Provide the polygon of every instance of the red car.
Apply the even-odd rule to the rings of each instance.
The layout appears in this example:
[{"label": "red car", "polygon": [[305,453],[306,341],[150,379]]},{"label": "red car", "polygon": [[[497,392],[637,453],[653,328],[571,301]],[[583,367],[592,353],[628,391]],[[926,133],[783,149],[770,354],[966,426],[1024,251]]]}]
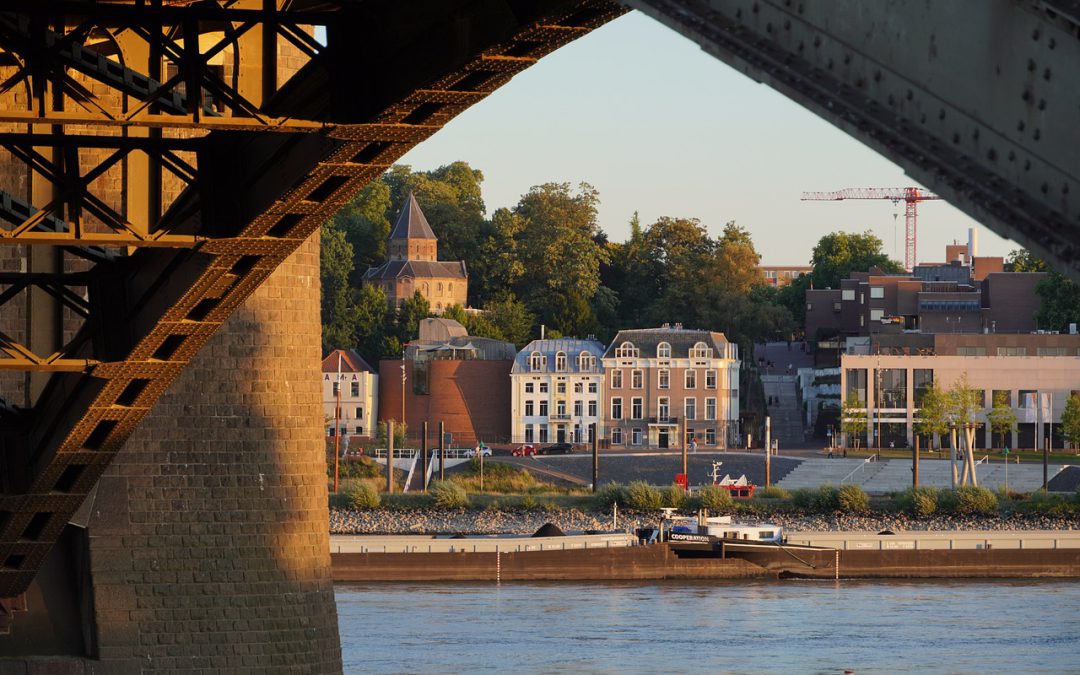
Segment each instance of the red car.
[{"label": "red car", "polygon": [[537,454],[537,448],[532,445],[523,445],[513,449],[511,454],[514,456],[531,456]]}]

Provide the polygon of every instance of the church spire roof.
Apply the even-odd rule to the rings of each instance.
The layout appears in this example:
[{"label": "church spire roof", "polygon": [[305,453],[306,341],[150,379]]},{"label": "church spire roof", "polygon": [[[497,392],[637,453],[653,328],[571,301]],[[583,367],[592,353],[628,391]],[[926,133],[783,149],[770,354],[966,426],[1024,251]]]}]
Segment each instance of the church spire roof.
[{"label": "church spire roof", "polygon": [[418,204],[412,192],[410,191],[402,211],[390,234],[390,239],[428,239],[433,240],[437,239]]}]

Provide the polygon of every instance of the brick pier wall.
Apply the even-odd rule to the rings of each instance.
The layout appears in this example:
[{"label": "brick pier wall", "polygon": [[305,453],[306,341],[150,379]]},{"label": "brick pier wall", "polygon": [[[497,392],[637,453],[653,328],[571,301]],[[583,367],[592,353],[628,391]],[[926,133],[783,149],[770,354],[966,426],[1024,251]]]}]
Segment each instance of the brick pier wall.
[{"label": "brick pier wall", "polygon": [[342,671],[329,553],[327,492],[320,377],[319,246],[317,233],[286,261],[229,320],[165,394],[101,480],[89,525],[93,591],[101,663],[107,672],[264,672],[325,673]]}]

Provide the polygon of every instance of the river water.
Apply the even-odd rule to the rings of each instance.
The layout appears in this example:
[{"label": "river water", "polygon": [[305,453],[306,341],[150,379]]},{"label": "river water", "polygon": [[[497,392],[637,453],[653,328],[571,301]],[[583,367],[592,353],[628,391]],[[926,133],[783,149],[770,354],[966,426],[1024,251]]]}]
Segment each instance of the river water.
[{"label": "river water", "polygon": [[584,673],[844,673],[940,672],[945,673],[1080,673],[1080,583],[1073,581],[785,581],[721,582],[695,581],[606,583],[340,584],[336,589],[345,672],[473,673],[477,672]]}]

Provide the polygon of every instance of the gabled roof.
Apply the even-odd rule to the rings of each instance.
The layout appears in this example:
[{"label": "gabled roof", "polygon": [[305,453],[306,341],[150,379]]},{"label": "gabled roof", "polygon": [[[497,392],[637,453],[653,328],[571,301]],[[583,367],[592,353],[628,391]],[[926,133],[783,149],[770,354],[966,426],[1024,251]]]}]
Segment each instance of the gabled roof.
[{"label": "gabled roof", "polygon": [[403,209],[390,234],[389,239],[428,239],[433,240],[437,239],[418,204],[411,190],[403,207]]},{"label": "gabled roof", "polygon": [[338,349],[331,352],[322,362],[321,372],[326,373],[335,373],[340,372],[345,373],[368,372],[374,373],[376,372],[355,350],[342,350]]},{"label": "gabled roof", "polygon": [[364,275],[364,279],[388,279],[402,277],[444,279],[463,279],[467,278],[464,262],[418,261],[399,260],[387,262],[379,266],[369,268]]}]

